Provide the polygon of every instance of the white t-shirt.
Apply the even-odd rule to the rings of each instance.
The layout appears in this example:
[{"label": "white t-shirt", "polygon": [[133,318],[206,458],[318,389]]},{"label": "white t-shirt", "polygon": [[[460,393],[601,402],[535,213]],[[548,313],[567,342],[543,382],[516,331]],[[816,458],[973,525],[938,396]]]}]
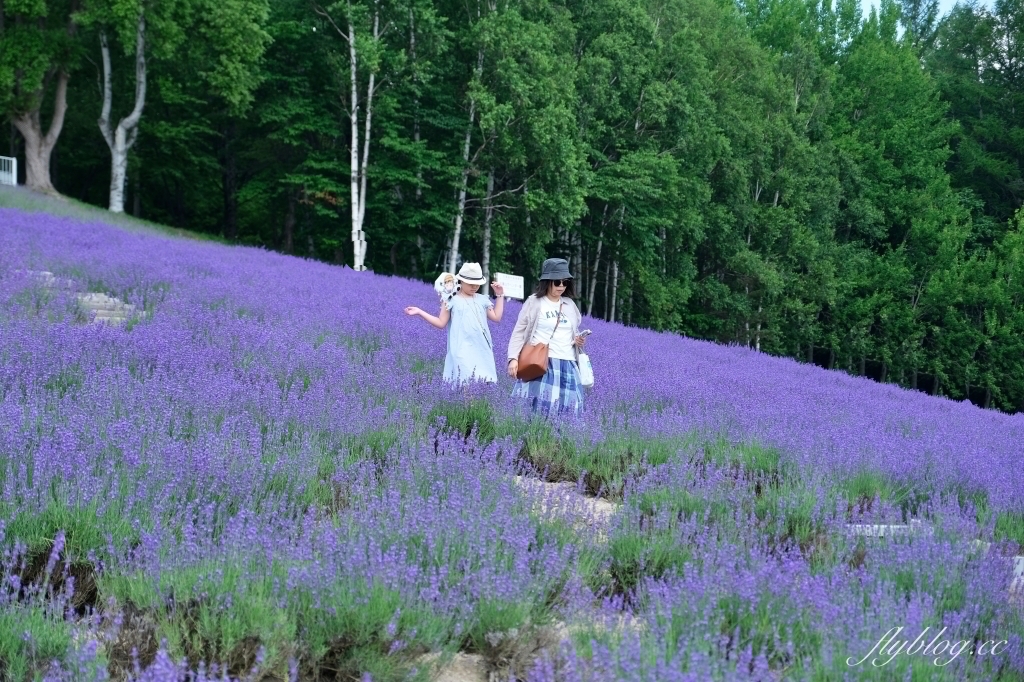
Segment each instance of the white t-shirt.
[{"label": "white t-shirt", "polygon": [[563,307],[556,329],[556,320],[559,316],[560,303],[555,303],[545,296],[540,301],[540,311],[536,328],[530,343],[549,343],[549,359],[576,360],[572,344],[573,339],[571,325]]}]

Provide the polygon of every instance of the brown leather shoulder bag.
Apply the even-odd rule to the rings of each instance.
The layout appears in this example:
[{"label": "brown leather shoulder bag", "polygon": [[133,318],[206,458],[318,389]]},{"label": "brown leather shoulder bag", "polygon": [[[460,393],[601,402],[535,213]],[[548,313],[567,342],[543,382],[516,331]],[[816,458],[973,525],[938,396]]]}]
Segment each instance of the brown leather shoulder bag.
[{"label": "brown leather shoulder bag", "polygon": [[556,319],[555,327],[547,343],[538,343],[532,346],[528,343],[524,345],[519,355],[518,361],[517,378],[523,381],[531,381],[541,377],[546,373],[549,353],[549,345],[561,321],[561,314],[564,301],[559,306],[558,315]]}]

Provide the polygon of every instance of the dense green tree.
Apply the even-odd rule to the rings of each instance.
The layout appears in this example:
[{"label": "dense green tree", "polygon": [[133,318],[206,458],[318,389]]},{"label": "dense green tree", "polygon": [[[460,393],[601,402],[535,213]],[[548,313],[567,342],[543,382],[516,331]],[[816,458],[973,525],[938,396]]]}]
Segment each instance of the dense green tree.
[{"label": "dense green tree", "polygon": [[[61,133],[68,105],[67,91],[70,78],[80,56],[79,45],[77,41],[79,0],[4,0],[0,5],[0,109],[24,139],[26,183],[32,189],[51,193],[55,192],[50,176],[50,159]],[[43,106],[49,101],[52,109],[48,121],[44,120]]]}]

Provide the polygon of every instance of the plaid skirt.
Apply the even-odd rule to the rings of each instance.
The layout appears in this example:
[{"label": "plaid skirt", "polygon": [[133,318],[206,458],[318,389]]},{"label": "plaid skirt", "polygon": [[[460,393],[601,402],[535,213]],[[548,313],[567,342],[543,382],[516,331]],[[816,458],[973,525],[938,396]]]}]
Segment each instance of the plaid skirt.
[{"label": "plaid skirt", "polygon": [[570,411],[577,414],[583,407],[583,388],[580,382],[579,370],[575,361],[549,358],[547,371],[543,376],[531,381],[518,380],[513,389],[512,396],[526,399],[532,411],[547,414],[553,411],[558,412]]}]

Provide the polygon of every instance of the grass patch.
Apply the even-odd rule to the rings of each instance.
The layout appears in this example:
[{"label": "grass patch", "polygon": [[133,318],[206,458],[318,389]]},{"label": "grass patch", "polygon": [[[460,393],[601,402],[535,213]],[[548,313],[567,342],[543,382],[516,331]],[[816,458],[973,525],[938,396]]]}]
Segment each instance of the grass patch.
[{"label": "grass patch", "polygon": [[582,479],[584,490],[591,495],[599,495],[614,500],[621,500],[627,480],[644,474],[648,469],[667,463],[687,447],[689,440],[680,438],[666,438],[646,439],[638,434],[627,433],[610,435],[600,443],[581,443],[570,438],[559,437],[548,427],[540,426],[527,432],[518,457],[537,469],[548,482],[576,482]]},{"label": "grass patch", "polygon": [[471,434],[475,433],[477,441],[482,444],[488,444],[494,441],[497,435],[495,412],[489,401],[481,399],[469,399],[469,400],[446,402],[435,405],[428,414],[426,420],[429,425],[443,432],[454,434],[467,440]]},{"label": "grass patch", "polygon": [[994,538],[997,542],[1002,541],[1010,541],[1015,542],[1018,546],[1018,552],[1021,553],[1024,548],[1024,512],[1000,512],[996,517],[994,531]]},{"label": "grass patch", "polygon": [[81,221],[100,222],[113,225],[133,231],[141,231],[196,240],[223,243],[230,243],[219,236],[200,233],[168,226],[137,218],[123,213],[119,214],[112,213],[104,208],[85,203],[69,197],[61,196],[57,197],[34,192],[23,187],[0,186],[0,207],[11,208],[31,213],[44,213],[50,215],[70,217]]},{"label": "grass patch", "polygon": [[706,441],[703,445],[703,463],[732,468],[738,472],[742,471],[746,478],[759,478],[767,482],[778,482],[789,472],[784,471],[781,454],[778,450],[755,443],[732,443],[721,437],[715,440]]},{"label": "grass patch", "polygon": [[[455,623],[421,606],[406,603],[397,590],[360,580],[312,588],[304,585],[292,586],[286,601],[280,587],[286,582],[289,568],[279,563],[270,567],[238,566],[229,562],[216,565],[203,565],[162,574],[156,590],[146,576],[136,575],[104,578],[104,593],[113,595],[135,621],[137,638],[141,638],[149,654],[155,653],[153,642],[166,639],[171,656],[186,658],[193,667],[205,662],[218,662],[234,677],[258,669],[257,679],[277,678],[288,679],[289,660],[297,660],[301,679],[358,679],[367,671],[376,680],[407,680],[416,657],[434,649],[454,646]],[[513,613],[487,609],[475,620],[470,632],[522,622]]]},{"label": "grass patch", "polygon": [[665,511],[679,521],[693,519],[707,525],[719,525],[732,520],[733,510],[729,503],[717,497],[704,497],[687,490],[679,490],[665,487],[645,492],[637,496],[635,504],[643,515],[652,518]]},{"label": "grass patch", "polygon": [[[4,531],[7,536],[17,538],[27,546],[30,555],[48,551],[59,532],[63,531],[65,537],[64,554],[75,559],[84,558],[91,554],[105,556],[108,546],[108,538],[118,547],[130,546],[138,541],[138,533],[118,505],[110,505],[101,510],[99,502],[95,501],[81,507],[73,507],[63,500],[52,499],[40,514],[24,510],[6,514],[0,514],[0,518],[11,519]],[[0,511],[7,512],[14,511],[0,507]]]},{"label": "grass patch", "polygon": [[[44,607],[15,604],[0,610],[0,679],[14,682],[41,680],[54,662],[67,666],[74,651],[71,625],[62,618],[49,612]],[[95,679],[96,672],[108,665],[101,656],[86,664],[86,669],[81,669],[77,661],[73,668],[80,676]]]},{"label": "grass patch", "polygon": [[[670,527],[649,530],[635,529],[613,535],[608,544],[610,583],[608,587],[612,595],[623,595],[627,601],[633,600],[636,588],[645,577],[659,578],[681,573],[685,565],[695,559],[692,547],[684,543],[677,528]],[[600,592],[600,586],[590,585],[596,591]]]}]

